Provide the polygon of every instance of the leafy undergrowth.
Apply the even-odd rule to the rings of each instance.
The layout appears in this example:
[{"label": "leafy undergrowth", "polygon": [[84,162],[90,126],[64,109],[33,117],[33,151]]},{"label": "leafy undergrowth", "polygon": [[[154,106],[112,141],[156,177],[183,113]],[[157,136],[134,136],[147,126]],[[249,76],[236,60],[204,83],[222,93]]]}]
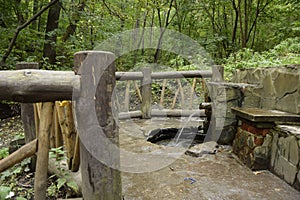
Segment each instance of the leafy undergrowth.
[{"label": "leafy undergrowth", "polygon": [[[4,199],[23,200],[34,199],[34,173],[29,170],[30,159],[28,158],[17,164],[11,168],[0,173],[0,200]],[[20,116],[9,118],[8,119],[0,120],[0,159],[6,158],[9,154],[9,148],[10,142],[17,139],[24,138],[24,132]],[[63,198],[74,197],[75,191],[74,193],[75,186],[67,182],[65,178],[62,178],[55,175],[49,175],[48,178],[47,199],[50,200],[54,199]],[[53,152],[49,152],[51,157],[53,153]],[[62,150],[61,153],[65,153]]]}]

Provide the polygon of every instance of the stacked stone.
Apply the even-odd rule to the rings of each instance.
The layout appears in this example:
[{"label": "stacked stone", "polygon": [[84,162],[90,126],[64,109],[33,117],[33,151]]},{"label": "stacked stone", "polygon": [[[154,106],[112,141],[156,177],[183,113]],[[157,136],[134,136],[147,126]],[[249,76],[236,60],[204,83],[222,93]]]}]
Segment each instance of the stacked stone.
[{"label": "stacked stone", "polygon": [[251,107],[267,109],[274,109],[296,114],[300,114],[300,65],[292,65],[292,66],[261,68],[237,69],[233,78],[233,82],[242,83],[255,84],[258,86],[254,88],[246,88],[244,91],[244,96],[243,107]]},{"label": "stacked stone", "polygon": [[231,112],[231,107],[240,107],[242,103],[243,99],[243,94],[242,90],[247,87],[253,87],[253,85],[245,84],[217,82],[209,82],[208,85],[210,95],[212,103],[212,118],[213,122],[209,123],[211,127],[212,123],[215,125],[215,132],[221,134],[217,136],[219,144],[232,144],[234,138],[236,133],[237,121],[235,114]]},{"label": "stacked stone", "polygon": [[272,141],[272,137],[269,135],[270,129],[273,125],[268,123],[264,124],[259,124],[258,127],[250,123],[243,121],[239,121],[239,125],[235,139],[233,143],[233,149],[235,153],[250,169],[255,170],[261,170],[268,169],[269,167],[270,156],[270,152]]},{"label": "stacked stone", "polygon": [[270,170],[285,180],[285,181],[299,190],[300,190],[300,131],[300,126],[293,126],[281,125],[271,130],[270,134],[273,138],[271,150]]}]

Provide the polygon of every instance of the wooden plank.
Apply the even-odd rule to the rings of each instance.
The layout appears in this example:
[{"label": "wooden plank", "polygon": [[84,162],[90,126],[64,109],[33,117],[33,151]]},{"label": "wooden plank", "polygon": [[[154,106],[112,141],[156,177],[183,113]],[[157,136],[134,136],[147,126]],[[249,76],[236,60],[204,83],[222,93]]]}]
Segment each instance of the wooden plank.
[{"label": "wooden plank", "polygon": [[76,137],[76,141],[74,149],[74,153],[72,162],[71,171],[73,172],[77,172],[79,170],[80,164],[80,143],[79,134],[77,134]]},{"label": "wooden plank", "polygon": [[118,128],[113,116],[112,105],[112,95],[115,84],[115,71],[114,56],[112,53],[99,51],[84,51],[75,54],[74,63],[75,70],[81,77],[80,91],[76,98],[75,109],[78,131],[80,135],[80,156],[81,162],[82,186],[83,198],[88,200],[109,199],[122,200],[121,176],[120,171],[120,157]]},{"label": "wooden plank", "polygon": [[75,128],[73,116],[72,111],[72,106],[70,101],[64,101],[59,104],[55,104],[58,115],[58,119],[64,142],[65,149],[66,151],[66,155],[68,159],[68,164],[70,170],[71,168],[74,154],[74,150],[76,141],[76,137],[77,133]]},{"label": "wooden plank", "polygon": [[5,71],[0,71],[0,100],[4,100],[27,103],[43,102],[59,100],[67,100],[72,99],[73,89],[78,90],[80,79],[80,77],[74,75],[74,72],[62,71],[39,70],[29,69],[23,69],[25,70]]}]

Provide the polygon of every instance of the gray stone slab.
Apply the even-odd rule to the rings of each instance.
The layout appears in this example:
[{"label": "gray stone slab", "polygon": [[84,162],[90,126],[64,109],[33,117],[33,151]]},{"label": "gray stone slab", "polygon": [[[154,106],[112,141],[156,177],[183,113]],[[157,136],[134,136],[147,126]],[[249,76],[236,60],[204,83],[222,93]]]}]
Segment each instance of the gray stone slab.
[{"label": "gray stone slab", "polygon": [[300,122],[300,115],[298,115],[286,112],[275,110],[266,110],[255,108],[238,108],[236,107],[231,110],[239,117],[244,118],[251,121],[256,122]]}]

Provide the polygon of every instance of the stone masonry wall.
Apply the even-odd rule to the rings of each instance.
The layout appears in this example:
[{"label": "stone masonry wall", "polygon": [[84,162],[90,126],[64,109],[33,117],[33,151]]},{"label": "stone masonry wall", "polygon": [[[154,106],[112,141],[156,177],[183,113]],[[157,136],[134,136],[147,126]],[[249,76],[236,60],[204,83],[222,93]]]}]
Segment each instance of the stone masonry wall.
[{"label": "stone masonry wall", "polygon": [[236,155],[240,158],[242,162],[246,164],[250,169],[255,170],[261,170],[269,168],[270,157],[270,153],[272,138],[268,133],[270,132],[270,127],[265,127],[259,128],[254,126],[247,122],[239,120],[239,126],[237,129],[237,133],[233,143],[233,150]]},{"label": "stone masonry wall", "polygon": [[288,183],[293,186],[300,191],[300,126],[294,126],[280,125],[271,130],[270,135],[273,139],[272,144],[270,151],[270,170],[286,181]]},{"label": "stone masonry wall", "polygon": [[268,128],[258,128],[239,120],[240,125],[237,130],[237,133],[233,143],[233,151],[240,159],[244,163],[253,170],[264,170],[268,169],[291,185],[292,186],[300,191],[300,126],[292,125],[278,125],[270,129]]},{"label": "stone masonry wall", "polygon": [[[233,150],[244,163],[251,169],[256,170],[268,169],[294,187],[300,191],[300,123],[281,125],[268,123],[257,124],[243,119],[239,119],[236,135],[233,144]],[[255,85],[257,87],[246,87],[241,90],[243,99],[241,106],[247,108],[256,108],[278,110],[296,114],[300,114],[300,65],[287,66],[272,68],[264,68],[242,69],[237,70],[233,78],[233,82],[238,83],[243,83]]]},{"label": "stone masonry wall", "polygon": [[232,113],[231,110],[232,107],[240,107],[242,100],[241,88],[243,84],[234,84],[219,82],[209,82],[208,85],[210,96],[212,103],[212,113],[213,115],[211,124],[215,124],[215,133],[219,134],[210,139],[214,141],[217,139],[219,144],[232,144],[234,138],[236,133],[237,121],[235,114]]},{"label": "stone masonry wall", "polygon": [[232,81],[238,83],[243,83],[254,84],[258,87],[251,87],[245,88],[244,92],[244,96],[243,107],[249,107],[271,109],[279,110],[288,112],[298,114],[300,113],[300,65],[295,65],[291,66],[278,67],[266,68],[262,68],[240,69],[236,70]]}]

